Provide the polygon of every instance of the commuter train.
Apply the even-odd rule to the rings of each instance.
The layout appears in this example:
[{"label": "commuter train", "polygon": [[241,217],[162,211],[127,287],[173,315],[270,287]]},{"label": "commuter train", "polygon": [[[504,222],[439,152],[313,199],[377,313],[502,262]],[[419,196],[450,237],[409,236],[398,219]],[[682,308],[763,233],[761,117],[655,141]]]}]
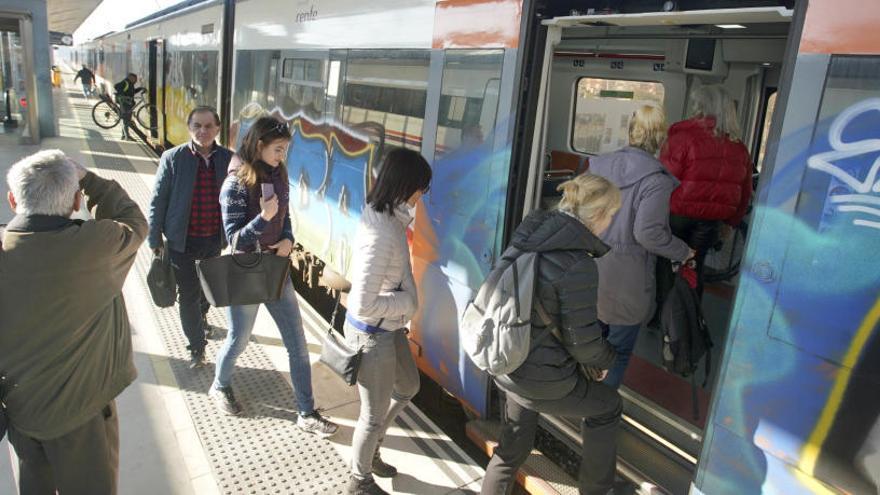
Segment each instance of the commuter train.
[{"label": "commuter train", "polygon": [[[118,81],[131,71],[140,75],[159,111],[154,143],[168,147],[186,141],[185,115],[197,104],[218,106],[228,126],[222,139],[232,147],[255,118],[270,113],[290,122],[293,133],[288,165],[300,274],[312,285],[334,294],[346,285],[355,226],[384,151],[401,146],[421,151],[435,171],[431,190],[419,204],[409,237],[422,308],[412,322],[411,347],[422,372],[455,396],[473,417],[493,417],[499,408],[491,379],[472,366],[459,346],[457,318],[526,213],[554,204],[555,184],[589,167],[589,157],[623,146],[632,110],[643,103],[663,105],[671,122],[686,118],[689,90],[701,84],[720,83],[736,97],[743,139],[754,157],[758,179],[744,252],[727,245],[712,263],[721,272],[738,263],[739,277],[710,285],[703,303],[714,341],[713,365],[687,380],[661,368],[659,334],[644,328],[624,381],[625,419],[619,441],[620,468],[623,475],[671,493],[878,493],[880,486],[880,340],[880,157],[880,11],[872,0],[680,0],[561,1],[506,0],[229,0],[187,2],[76,48],[76,62],[94,66],[103,81]],[[579,447],[578,422],[547,416],[541,425],[564,444]]]}]

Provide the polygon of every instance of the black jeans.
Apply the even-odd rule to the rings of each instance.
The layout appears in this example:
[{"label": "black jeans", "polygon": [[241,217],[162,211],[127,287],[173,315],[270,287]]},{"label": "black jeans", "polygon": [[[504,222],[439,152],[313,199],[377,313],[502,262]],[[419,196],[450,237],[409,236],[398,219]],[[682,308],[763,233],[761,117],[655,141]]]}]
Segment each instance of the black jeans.
[{"label": "black jeans", "polygon": [[121,103],[119,106],[120,110],[120,114],[122,122],[122,138],[131,138],[130,130],[129,130],[132,126],[132,117],[134,105],[127,103]]},{"label": "black jeans", "polygon": [[605,494],[612,488],[616,470],[616,434],[622,411],[622,401],[616,390],[602,383],[590,382],[581,377],[575,389],[565,397],[557,400],[533,400],[522,398],[511,393],[507,394],[506,414],[499,443],[486,469],[481,491],[481,495],[492,495],[509,494],[515,484],[516,472],[529,456],[533,446],[538,424],[539,413],[543,413],[561,416],[583,418],[582,431],[583,449],[579,477],[579,492],[584,495]]},{"label": "black jeans", "polygon": [[196,272],[195,261],[219,256],[221,248],[219,237],[213,236],[204,238],[194,237],[187,237],[185,252],[169,251],[178,289],[181,325],[189,343],[188,349],[196,351],[202,351],[207,343],[205,336],[205,330],[202,326],[202,320],[209,310],[209,304],[205,298]]}]

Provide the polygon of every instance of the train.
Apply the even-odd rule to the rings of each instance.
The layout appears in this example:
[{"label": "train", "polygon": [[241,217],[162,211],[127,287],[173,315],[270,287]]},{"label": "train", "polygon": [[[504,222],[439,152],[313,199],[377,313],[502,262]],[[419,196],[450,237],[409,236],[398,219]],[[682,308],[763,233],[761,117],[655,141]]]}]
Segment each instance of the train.
[{"label": "train", "polygon": [[[224,119],[223,143],[233,148],[256,117],[271,114],[290,123],[293,136],[287,159],[297,251],[294,264],[305,288],[344,300],[356,224],[384,153],[397,146],[418,150],[430,161],[434,175],[431,190],[419,203],[408,236],[422,306],[411,323],[410,346],[421,371],[455,398],[477,425],[481,419],[497,419],[500,398],[490,378],[467,360],[458,340],[458,318],[526,213],[555,204],[555,184],[589,169],[589,157],[624,146],[631,112],[642,104],[662,105],[671,123],[685,118],[690,90],[702,84],[722,84],[736,99],[743,141],[754,158],[757,190],[746,225],[708,260],[720,277],[708,286],[703,303],[714,343],[711,366],[686,379],[662,368],[659,333],[643,328],[621,390],[626,409],[619,444],[620,474],[639,484],[669,493],[878,493],[880,486],[880,328],[880,270],[875,258],[880,249],[880,38],[876,35],[880,13],[871,0],[582,0],[374,0],[189,0],[74,48],[72,62],[92,66],[107,89],[131,71],[139,75],[158,110],[149,139],[159,149],[187,141],[186,114],[197,105],[215,105]],[[543,417],[542,429],[577,452],[580,446],[579,425],[567,418]]]}]

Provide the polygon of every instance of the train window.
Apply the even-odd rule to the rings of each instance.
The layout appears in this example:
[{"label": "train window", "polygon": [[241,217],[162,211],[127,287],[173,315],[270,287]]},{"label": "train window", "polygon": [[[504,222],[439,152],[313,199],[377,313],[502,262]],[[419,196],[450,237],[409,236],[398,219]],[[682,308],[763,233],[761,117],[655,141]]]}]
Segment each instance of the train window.
[{"label": "train window", "polygon": [[233,97],[233,120],[243,119],[247,120],[264,110],[268,110],[270,100],[274,95],[272,66],[273,60],[277,60],[278,52],[273,50],[238,50],[236,54],[236,62],[235,81]]},{"label": "train window", "polygon": [[503,57],[503,50],[451,50],[446,52],[446,56],[442,82],[435,155],[439,157],[454,152],[461,154],[485,144],[491,150],[497,113]]},{"label": "train window", "polygon": [[278,87],[277,101],[286,112],[290,113],[301,112],[311,118],[316,120],[322,116],[325,104],[325,69],[326,59],[285,58],[281,65],[282,69]]},{"label": "train window", "polygon": [[283,60],[281,79],[287,79],[299,82],[314,82],[323,84],[324,66],[324,61],[316,59],[307,59],[287,58]]},{"label": "train window", "polygon": [[342,94],[342,120],[347,126],[368,127],[384,134],[384,144],[420,150],[428,80],[430,55],[428,50],[352,50],[348,55]]},{"label": "train window", "polygon": [[[433,164],[435,184],[442,184],[433,189],[428,199],[432,207],[429,211],[433,222],[444,225],[479,225],[484,227],[496,224],[499,213],[491,208],[483,209],[474,205],[496,204],[489,200],[474,202],[474,198],[488,198],[500,179],[493,158],[494,139],[504,56],[503,50],[449,50],[445,52]],[[471,259],[486,273],[491,263],[487,257],[475,256]],[[482,252],[490,252],[493,248],[492,241],[487,240]]]},{"label": "train window", "polygon": [[663,84],[659,82],[616,80],[584,77],[578,80],[576,87],[574,118],[571,139],[571,147],[576,151],[592,154],[599,154],[613,151],[627,144],[628,126],[632,113],[639,107],[646,104],[663,105],[665,91]]}]

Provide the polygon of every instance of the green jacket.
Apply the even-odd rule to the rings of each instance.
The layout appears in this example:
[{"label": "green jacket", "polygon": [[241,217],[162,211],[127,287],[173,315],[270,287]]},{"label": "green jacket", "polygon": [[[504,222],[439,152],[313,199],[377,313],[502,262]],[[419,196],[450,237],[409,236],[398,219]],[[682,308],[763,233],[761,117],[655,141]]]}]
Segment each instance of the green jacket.
[{"label": "green jacket", "polygon": [[129,323],[122,295],[123,284],[149,228],[144,215],[118,183],[100,178],[91,172],[80,182],[94,220],[84,222],[44,215],[16,216],[6,229],[0,252],[0,368],[16,386],[6,397],[11,427],[31,437],[42,440],[56,438],[80,426],[95,415],[135,379]]}]

